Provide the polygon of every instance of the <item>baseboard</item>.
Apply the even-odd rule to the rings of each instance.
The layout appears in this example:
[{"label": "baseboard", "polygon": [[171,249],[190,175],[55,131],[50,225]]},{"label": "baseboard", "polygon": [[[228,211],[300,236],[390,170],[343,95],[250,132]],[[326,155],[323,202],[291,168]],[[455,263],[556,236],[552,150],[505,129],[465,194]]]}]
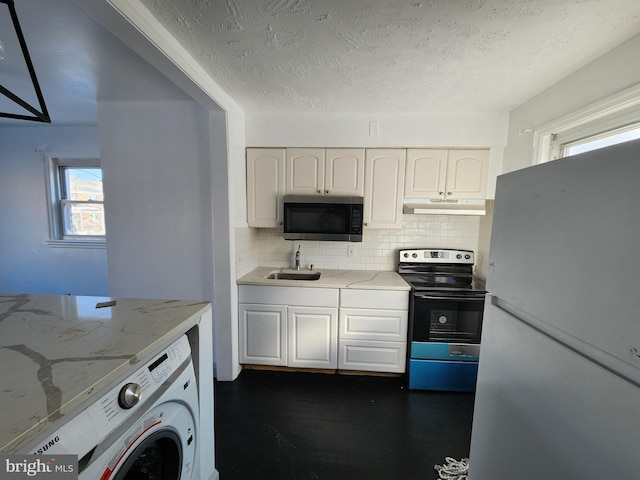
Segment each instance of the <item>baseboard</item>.
[{"label": "baseboard", "polygon": [[400,373],[380,372],[357,370],[317,369],[319,368],[301,368],[281,366],[258,365],[250,364],[244,364],[241,369],[252,370],[282,372],[322,373],[320,374],[334,374],[358,376],[371,376],[394,377],[401,377],[405,374]]}]

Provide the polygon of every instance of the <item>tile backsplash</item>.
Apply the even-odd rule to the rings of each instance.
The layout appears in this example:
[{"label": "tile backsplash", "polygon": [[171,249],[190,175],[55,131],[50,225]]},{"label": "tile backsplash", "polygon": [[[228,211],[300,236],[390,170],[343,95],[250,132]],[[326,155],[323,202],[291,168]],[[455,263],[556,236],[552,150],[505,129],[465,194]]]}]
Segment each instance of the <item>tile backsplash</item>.
[{"label": "tile backsplash", "polygon": [[[301,256],[301,266],[307,269],[311,263],[317,269],[385,270],[392,271],[396,269],[398,249],[420,247],[440,247],[468,249],[478,253],[481,220],[481,216],[449,215],[423,215],[403,214],[403,229],[375,230],[365,229],[362,242],[287,241],[282,239],[282,229],[267,229],[237,228],[236,233],[236,260],[237,276],[241,277],[257,266],[292,267],[295,252],[300,244]],[[349,247],[355,247],[354,256],[348,256]]]}]

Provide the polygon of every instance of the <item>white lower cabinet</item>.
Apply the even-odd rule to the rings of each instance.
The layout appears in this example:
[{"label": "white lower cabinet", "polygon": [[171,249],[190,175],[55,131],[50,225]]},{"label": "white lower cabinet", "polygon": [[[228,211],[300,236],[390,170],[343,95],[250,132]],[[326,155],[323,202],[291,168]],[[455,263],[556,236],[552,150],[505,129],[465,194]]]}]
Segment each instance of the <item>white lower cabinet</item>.
[{"label": "white lower cabinet", "polygon": [[239,289],[239,350],[240,363],[244,364],[399,373],[405,372],[407,340],[408,300],[408,291],[342,289],[241,285]]},{"label": "white lower cabinet", "polygon": [[288,307],[288,361],[287,365],[291,367],[324,368],[337,368],[337,336],[338,314],[337,308],[306,307],[296,306],[298,307]]},{"label": "white lower cabinet", "polygon": [[339,340],[338,370],[351,370],[380,372],[401,373],[405,373],[406,353],[406,342],[380,342],[368,340]]},{"label": "white lower cabinet", "polygon": [[338,289],[241,285],[239,289],[239,353],[240,363],[246,364],[332,369],[337,368]]},{"label": "white lower cabinet", "polygon": [[280,366],[287,366],[287,306],[277,305],[249,304],[239,304],[239,313],[240,363]]},{"label": "white lower cabinet", "polygon": [[339,316],[339,337],[338,368],[342,370],[355,370],[398,373],[404,373],[406,362],[408,312],[408,291],[360,290],[342,289],[341,294]]}]

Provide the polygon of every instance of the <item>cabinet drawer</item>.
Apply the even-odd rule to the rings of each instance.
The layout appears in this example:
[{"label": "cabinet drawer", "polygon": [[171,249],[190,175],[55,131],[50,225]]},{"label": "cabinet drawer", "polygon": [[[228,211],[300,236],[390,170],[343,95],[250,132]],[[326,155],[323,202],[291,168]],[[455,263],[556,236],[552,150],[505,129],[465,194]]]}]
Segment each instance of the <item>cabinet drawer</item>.
[{"label": "cabinet drawer", "polygon": [[404,373],[406,360],[406,342],[380,342],[349,340],[345,341],[339,340],[338,368],[342,370],[357,370],[396,373]]},{"label": "cabinet drawer", "polygon": [[325,307],[338,307],[339,290],[330,288],[317,288],[277,286],[240,285],[239,290],[239,303],[250,303],[278,305],[310,306]]},{"label": "cabinet drawer", "polygon": [[408,312],[405,310],[356,309],[342,308],[339,311],[340,339],[380,340],[385,341],[406,341],[407,335]]},{"label": "cabinet drawer", "polygon": [[409,291],[403,291],[381,290],[363,289],[340,289],[340,307],[355,308],[361,308],[374,309],[372,308],[395,310],[408,310],[409,296]]}]

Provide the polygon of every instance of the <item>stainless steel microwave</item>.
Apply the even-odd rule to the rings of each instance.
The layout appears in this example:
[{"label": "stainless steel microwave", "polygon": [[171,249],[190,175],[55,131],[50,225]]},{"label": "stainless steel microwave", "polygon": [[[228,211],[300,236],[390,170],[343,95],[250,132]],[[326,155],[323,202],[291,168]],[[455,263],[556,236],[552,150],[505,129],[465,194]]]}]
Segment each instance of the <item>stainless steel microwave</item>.
[{"label": "stainless steel microwave", "polygon": [[288,240],[312,240],[361,242],[363,227],[363,197],[284,195],[284,238]]}]

